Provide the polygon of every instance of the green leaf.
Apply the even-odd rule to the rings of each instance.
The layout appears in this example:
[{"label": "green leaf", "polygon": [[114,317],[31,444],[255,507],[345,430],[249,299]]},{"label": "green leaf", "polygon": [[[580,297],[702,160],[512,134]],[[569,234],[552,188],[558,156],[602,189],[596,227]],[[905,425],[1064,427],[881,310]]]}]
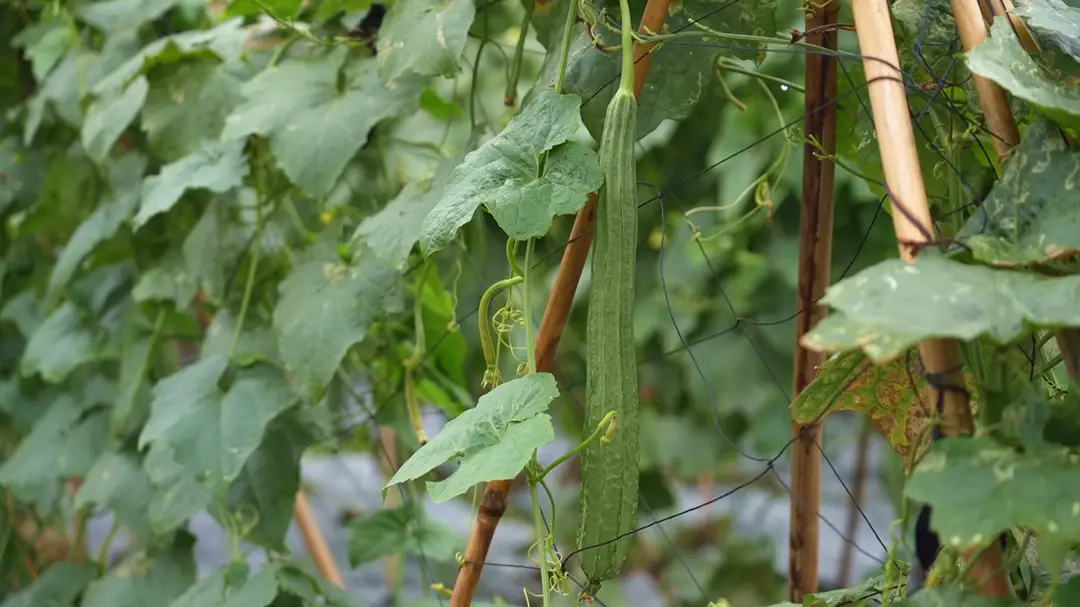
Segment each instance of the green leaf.
[{"label": "green leaf", "polygon": [[90,582],[96,578],[98,573],[96,564],[91,563],[79,564],[69,561],[65,561],[52,564],[46,568],[32,584],[3,602],[0,607],[73,607],[78,597]]},{"label": "green leaf", "polygon": [[172,546],[166,551],[159,553],[136,552],[110,570],[106,576],[92,583],[85,594],[80,607],[145,607],[149,605],[167,605],[197,580],[193,552],[195,538],[187,533],[180,533]]},{"label": "green leaf", "polygon": [[[248,541],[274,551],[285,551],[285,536],[291,524],[296,493],[300,488],[300,460],[305,450],[313,444],[322,443],[332,436],[331,417],[325,407],[304,407],[289,409],[270,423],[259,446],[248,459],[241,473],[230,487],[222,510],[215,509],[214,515],[224,526],[239,527],[238,531]],[[228,516],[228,520],[223,520],[222,513]]]},{"label": "green leaf", "polygon": [[[471,219],[477,207],[484,205],[509,237],[520,240],[542,236],[548,231],[554,215],[575,213],[585,204],[588,193],[599,188],[603,180],[596,154],[580,143],[567,141],[579,128],[578,114],[581,101],[576,95],[560,95],[546,89],[540,93],[503,131],[466,156],[463,163],[452,172],[441,199],[424,221],[421,228],[420,243],[425,255],[431,255],[451,242],[458,230]],[[543,175],[539,174],[540,153],[548,152]]]},{"label": "green leaf", "polygon": [[25,49],[23,54],[31,64],[31,72],[35,81],[40,82],[46,79],[49,73],[68,52],[77,39],[77,35],[69,19],[60,18],[31,24],[11,40],[12,47]]},{"label": "green leaf", "polygon": [[181,2],[181,0],[105,0],[81,6],[76,11],[78,16],[85,22],[101,30],[106,34],[114,32],[136,28],[144,23],[158,19],[166,12]]},{"label": "green leaf", "polygon": [[1080,471],[1080,455],[1060,450],[1047,451],[1036,454],[1022,454],[987,437],[950,438],[937,441],[916,467],[906,486],[905,495],[911,499],[930,504],[933,509],[932,527],[941,537],[944,544],[960,548],[989,541],[999,533],[1013,526],[1030,527],[1043,540],[1080,541],[1080,485],[1074,481]]},{"label": "green leaf", "polygon": [[1059,0],[1028,0],[1009,11],[1014,14],[1026,18],[1026,25],[1034,30],[1041,44],[1051,44],[1064,51],[1075,59],[1080,60],[1080,11]]},{"label": "green leaf", "polygon": [[302,4],[302,0],[232,0],[228,4],[224,15],[228,17],[240,17],[257,16],[269,12],[274,17],[288,20],[296,17]]},{"label": "green leaf", "polygon": [[353,567],[394,554],[406,554],[443,562],[453,561],[458,548],[463,548],[463,542],[446,526],[429,518],[415,502],[409,502],[406,506],[395,508],[384,508],[350,522],[349,558]]},{"label": "green leaf", "polygon": [[452,100],[448,101],[443,99],[432,87],[425,87],[421,93],[419,103],[421,109],[437,119],[449,121],[461,117],[463,112],[460,106]]},{"label": "green leaf", "polygon": [[124,62],[99,77],[91,90],[95,94],[102,94],[108,90],[124,86],[129,80],[140,74],[146,74],[151,68],[190,59],[216,56],[225,62],[235,62],[240,59],[245,42],[248,38],[249,32],[244,26],[243,19],[237,18],[225,21],[210,30],[190,30],[155,40],[136,52],[127,54]]},{"label": "green leaf", "polygon": [[1021,607],[1028,604],[1012,599],[983,597],[965,592],[956,588],[935,587],[922,589],[911,598],[903,599],[892,604],[898,607]]},{"label": "green leaf", "polygon": [[19,202],[27,204],[38,199],[42,183],[48,166],[45,154],[41,150],[24,147],[15,136],[0,139],[0,174],[3,178],[0,182],[0,213],[4,213],[12,203]]},{"label": "green leaf", "polygon": [[154,216],[168,211],[177,203],[187,190],[203,189],[220,194],[241,186],[249,168],[243,154],[244,140],[230,142],[209,144],[199,150],[163,167],[158,174],[145,178],[142,187],[142,198],[140,207],[133,220],[133,226],[138,229]]},{"label": "green leaf", "polygon": [[[227,488],[240,474],[248,459],[261,443],[270,421],[297,402],[278,370],[263,365],[240,369],[230,369],[226,357],[219,355],[212,355],[160,381],[155,387],[150,416],[139,437],[139,449],[150,446],[145,467],[156,487],[172,487],[167,492],[190,486],[192,480],[206,489],[197,493],[197,497],[209,497],[213,494],[224,495]],[[192,499],[176,510],[177,516],[185,509],[198,508],[199,499]],[[220,383],[232,383],[226,388],[220,387]]]},{"label": "green leaf", "polygon": [[[277,365],[279,361],[278,349],[271,328],[265,325],[258,325],[250,320],[246,320],[235,349],[232,353],[232,358],[239,366],[246,366],[258,362],[265,362]],[[213,354],[229,355],[236,327],[236,320],[226,308],[216,313],[207,331],[201,348],[202,356],[207,357]]]},{"label": "green leaf", "polygon": [[443,194],[446,183],[456,163],[454,158],[442,162],[435,176],[409,182],[393,200],[377,213],[364,219],[351,237],[355,242],[359,237],[364,240],[366,247],[395,268],[402,268],[419,237],[422,224]]},{"label": "green leaf", "polygon": [[270,604],[278,594],[278,584],[276,578],[279,569],[275,563],[264,565],[254,577],[250,577],[248,564],[242,561],[230,563],[208,575],[189,588],[172,602],[168,607],[265,607]]},{"label": "green leaf", "polygon": [[95,318],[88,310],[82,310],[70,301],[66,301],[46,318],[30,337],[21,362],[21,370],[24,375],[40,374],[49,383],[59,383],[78,367],[87,363],[114,358],[118,353],[115,337],[104,323],[113,324],[115,313],[110,311],[110,318]]},{"label": "green leaf", "polygon": [[110,452],[103,454],[93,465],[87,473],[75,499],[75,507],[79,509],[91,506],[109,509],[115,516],[117,522],[145,543],[154,538],[147,514],[147,503],[152,490],[151,481],[143,469],[137,454],[130,452]]},{"label": "green leaf", "polygon": [[547,410],[550,403],[559,393],[554,377],[547,373],[537,373],[505,382],[481,397],[476,406],[446,424],[439,434],[413,454],[399,469],[384,488],[421,477],[437,467],[453,459],[460,459],[459,468],[444,480],[427,484],[429,495],[434,502],[442,502],[464,493],[477,483],[512,478],[520,473],[536,448],[554,439],[554,433]]},{"label": "green leaf", "polygon": [[185,239],[182,246],[184,265],[193,282],[197,288],[203,290],[211,302],[221,302],[225,295],[226,267],[231,260],[225,250],[228,232],[228,204],[219,198],[214,198],[209,204],[200,219]]},{"label": "green leaf", "polygon": [[383,314],[401,310],[401,278],[398,270],[371,254],[365,254],[356,265],[346,265],[339,259],[314,260],[297,266],[279,286],[281,297],[273,314],[273,324],[282,359],[299,393],[313,400],[320,396],[349,348],[363,340],[371,324]]},{"label": "green leaf", "polygon": [[1056,127],[1049,120],[1041,119],[1028,125],[1020,145],[1014,148],[1005,165],[1002,177],[956,237],[968,246],[976,259],[996,266],[1009,267],[1033,264],[1043,264],[1080,253],[1080,212],[1068,201],[1074,196],[1072,176],[1080,169],[1080,153],[1071,150]]},{"label": "green leaf", "polygon": [[[334,187],[346,166],[365,143],[370,130],[383,119],[415,112],[421,82],[415,78],[402,79],[389,88],[378,81],[377,66],[373,60],[351,61],[346,64],[347,49],[339,48],[329,53],[309,60],[292,59],[261,72],[241,88],[246,100],[227,118],[222,136],[223,140],[232,140],[255,134],[266,136],[278,164],[293,183],[312,196],[323,197]],[[339,89],[339,78],[345,83]]]},{"label": "green leaf", "polygon": [[1048,116],[1060,124],[1073,127],[1080,126],[1080,90],[1073,83],[1080,74],[1080,65],[1065,56],[1066,61],[1055,61],[1052,52],[1045,52],[1042,57],[1054,66],[1050,69],[1040,65],[1023,49],[1008,20],[1004,17],[995,17],[988,40],[966,54],[970,71],[997,83],[1013,95],[1039,108]]},{"label": "green leaf", "polygon": [[97,99],[91,104],[84,120],[81,132],[81,141],[89,156],[98,163],[102,163],[109,155],[120,136],[135,119],[147,99],[149,85],[145,77],[138,77],[130,82],[123,90],[108,91],[104,96]]},{"label": "green leaf", "polygon": [[862,348],[875,363],[887,362],[914,344],[929,338],[954,338],[967,341],[985,335],[998,344],[1008,344],[1029,330],[1031,325],[1043,327],[1080,326],[1080,309],[1073,305],[1080,295],[1080,277],[1054,278],[1008,270],[968,265],[938,257],[924,256],[911,266],[897,259],[883,262],[839,282],[829,289],[823,302],[836,310],[802,339],[805,345],[819,351],[837,351]]},{"label": "green leaf", "polygon": [[193,276],[188,271],[179,253],[171,249],[164,258],[141,274],[137,283],[132,290],[132,297],[135,302],[140,303],[151,301],[164,301],[171,302],[178,308],[185,308],[192,302],[198,289]]},{"label": "green leaf", "polygon": [[354,13],[368,9],[372,5],[372,0],[322,0],[319,4],[315,17],[320,21],[329,19],[339,13]]},{"label": "green leaf", "polygon": [[219,137],[227,117],[242,100],[241,87],[247,75],[240,68],[221,62],[217,57],[188,60],[156,68],[150,72],[150,86],[142,116],[141,125],[157,155],[167,161],[174,161],[198,151],[203,143]]},{"label": "green leaf", "polygon": [[377,42],[377,59],[382,80],[389,85],[410,74],[451,77],[459,72],[458,61],[463,51],[475,13],[473,0],[399,0],[391,5],[380,29]]},{"label": "green leaf", "polygon": [[[705,88],[714,82],[716,58],[721,55],[763,60],[763,45],[710,37],[694,38],[689,44],[660,45],[652,54],[652,63],[639,100],[636,137],[640,138],[655,130],[664,119],[681,120],[687,116],[699,100]],[[575,28],[566,69],[564,91],[586,100],[581,111],[582,121],[596,140],[600,141],[608,103],[618,88],[618,75],[621,69],[619,53],[598,51],[583,28]],[[688,0],[672,4],[665,18],[665,28],[674,31],[706,25],[716,32],[774,37],[780,28],[775,18],[776,0],[741,0],[737,6],[731,6],[728,0]],[[537,87],[551,87],[557,74],[562,36],[560,32],[551,34],[551,42],[546,44],[548,51]],[[561,29],[565,18],[565,3],[555,11],[556,30]],[[618,2],[605,1],[609,16],[619,14]],[[615,35],[605,33],[605,44],[620,44]],[[593,31],[604,32],[599,26]],[[543,18],[542,12],[533,18]]]},{"label": "green leaf", "polygon": [[125,154],[110,167],[111,193],[75,231],[61,251],[49,277],[49,291],[53,293],[67,284],[85,258],[100,244],[113,237],[134,211],[139,201],[139,185],[148,160],[142,154]]}]

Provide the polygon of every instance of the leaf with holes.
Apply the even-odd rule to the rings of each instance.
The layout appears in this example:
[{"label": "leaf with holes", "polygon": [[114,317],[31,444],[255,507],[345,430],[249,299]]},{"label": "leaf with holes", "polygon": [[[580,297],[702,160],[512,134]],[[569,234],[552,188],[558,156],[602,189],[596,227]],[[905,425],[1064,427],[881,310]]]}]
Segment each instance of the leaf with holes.
[{"label": "leaf with holes", "polygon": [[243,153],[244,141],[231,142],[206,144],[197,151],[163,167],[158,174],[146,178],[142,185],[142,198],[140,207],[133,220],[133,225],[137,229],[143,226],[154,216],[169,211],[188,190],[205,190],[220,194],[241,186],[249,169]]},{"label": "leaf with holes", "polygon": [[463,51],[475,13],[474,0],[399,0],[391,6],[379,31],[377,46],[377,59],[382,79],[388,86],[414,74],[422,76],[454,76],[459,70],[458,61]]},{"label": "leaf with holes", "polygon": [[1006,18],[996,17],[991,28],[990,37],[966,54],[970,71],[997,83],[1013,95],[1038,107],[1048,116],[1060,124],[1074,128],[1080,126],[1080,89],[1077,85],[1080,80],[1080,65],[1060,51],[1046,51],[1039,57],[1041,64],[1024,50]]},{"label": "leaf with holes", "polygon": [[838,351],[862,348],[875,363],[887,362],[918,342],[932,338],[951,338],[970,340],[983,335],[999,344],[1007,344],[1029,331],[1032,325],[1041,327],[1080,326],[1080,309],[1074,304],[1080,297],[1080,275],[1054,278],[1008,270],[969,265],[939,257],[921,257],[913,264],[892,260],[880,263],[832,286],[822,301],[835,311],[803,337],[805,347],[820,351]]},{"label": "leaf with holes", "polygon": [[459,460],[459,468],[444,480],[426,483],[432,501],[442,502],[464,493],[479,482],[513,478],[522,470],[536,448],[554,439],[554,432],[547,410],[551,402],[559,393],[554,377],[547,373],[537,373],[505,382],[479,398],[477,405],[446,424],[439,434],[413,454],[399,469],[386,485],[383,491],[396,484],[420,478],[438,466],[452,460]]},{"label": "leaf with holes", "polygon": [[1048,120],[1042,119],[1028,125],[1020,145],[1013,149],[1004,167],[1003,176],[956,237],[968,246],[977,260],[993,265],[1007,267],[1051,264],[1056,260],[1080,254],[1080,210],[1071,202],[1075,196],[1074,188],[1080,187],[1080,152],[1071,150],[1058,129]]},{"label": "leaf with holes", "polygon": [[411,501],[404,506],[396,508],[385,508],[363,516],[350,522],[349,560],[353,567],[395,554],[403,553],[442,562],[452,562],[457,551],[464,548],[464,543],[445,525],[428,517],[418,505]]},{"label": "leaf with holes", "polygon": [[367,141],[369,131],[383,119],[412,113],[417,108],[422,82],[414,77],[404,77],[388,87],[379,81],[374,60],[346,62],[347,49],[340,48],[330,53],[311,59],[293,59],[263,71],[243,86],[244,101],[226,120],[222,138],[229,141],[255,134],[267,137],[276,161],[291,181],[310,195],[323,197],[334,187],[346,166]]},{"label": "leaf with holes", "polygon": [[948,437],[936,442],[918,465],[906,485],[905,495],[911,499],[928,504],[934,509],[930,527],[941,536],[943,544],[959,548],[983,543],[1015,525],[1030,528],[1038,534],[1040,541],[1080,542],[1080,485],[1074,481],[1080,473],[1080,454],[1058,449],[1027,455],[985,436],[956,438]]},{"label": "leaf with holes", "polygon": [[[519,240],[542,236],[549,230],[554,216],[575,213],[583,207],[589,193],[599,188],[603,180],[596,154],[582,144],[567,141],[578,129],[579,98],[575,95],[560,95],[550,91],[543,91],[495,137],[465,157],[464,162],[453,171],[440,200],[424,221],[421,228],[420,245],[425,255],[430,255],[448,245],[461,227],[469,221],[479,206],[484,205],[509,237]],[[539,160],[542,152],[548,152],[543,173],[540,173]]]},{"label": "leaf with holes", "polygon": [[349,348],[363,340],[372,323],[383,314],[399,311],[402,305],[401,277],[398,270],[367,251],[356,264],[347,264],[338,259],[328,258],[318,259],[297,266],[279,286],[281,296],[273,315],[273,324],[282,359],[298,392],[309,399],[318,400]]},{"label": "leaf with holes", "polygon": [[[677,31],[699,31],[704,35],[685,44],[660,45],[652,54],[650,70],[638,102],[637,139],[651,132],[665,119],[680,120],[686,117],[696,104],[707,86],[713,86],[716,57],[725,56],[762,61],[764,45],[708,35],[708,30],[730,34],[773,36],[778,29],[775,0],[745,0],[735,3],[728,0],[689,0],[672,4],[665,19],[665,33]],[[618,52],[603,52],[597,49],[583,28],[575,28],[566,68],[564,92],[582,97],[582,120],[595,139],[600,141],[607,106],[618,87],[620,56]],[[534,15],[534,20],[550,40],[541,76],[530,97],[549,87],[556,81],[563,34],[559,31],[565,18],[565,8],[556,8],[549,13],[558,16],[554,30],[547,10]],[[618,45],[618,36],[596,26],[593,33],[604,33],[604,44]],[[619,15],[618,2],[608,1],[602,3],[610,17]]]},{"label": "leaf with holes", "polygon": [[[870,362],[860,350],[851,350],[832,357],[822,364],[813,380],[791,403],[792,420],[805,424],[837,411],[853,411],[868,417],[875,428],[902,457],[906,469],[912,459],[911,451],[918,442],[927,419],[932,417],[934,405],[927,397],[926,384],[918,358],[914,351],[909,358],[901,357],[879,365]],[[930,436],[924,436],[916,451],[916,455],[924,451]]]}]

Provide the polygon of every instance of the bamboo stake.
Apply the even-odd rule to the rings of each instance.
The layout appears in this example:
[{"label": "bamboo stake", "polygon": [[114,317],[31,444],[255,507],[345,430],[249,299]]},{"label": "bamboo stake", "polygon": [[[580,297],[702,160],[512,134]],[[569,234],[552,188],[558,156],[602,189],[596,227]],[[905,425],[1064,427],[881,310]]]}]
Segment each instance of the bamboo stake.
[{"label": "bamboo stake", "polygon": [[[827,308],[816,303],[824,294],[830,280],[833,222],[834,164],[826,158],[822,158],[814,145],[804,144],[797,309],[803,311],[796,319],[794,387],[796,396],[814,379],[818,366],[825,361],[825,353],[808,350],[800,345],[800,339],[825,317]],[[821,463],[822,426],[819,422],[806,426],[793,422],[794,441],[792,449],[788,590],[789,601],[801,602],[803,596],[817,591],[819,574],[818,558]],[[835,152],[836,111],[836,60],[831,56],[809,52],[805,57],[805,136],[816,141],[826,155]],[[823,5],[810,2],[806,6],[805,30],[821,32],[807,35],[807,42],[832,49],[837,47],[837,32],[828,31],[828,26],[837,24],[839,0],[829,0]]]},{"label": "bamboo stake", "polygon": [[[1020,142],[1020,136],[1005,91],[993,81],[972,73],[973,80],[999,162],[1003,165],[1010,150]],[[979,0],[952,0],[952,8],[964,51],[968,52],[988,39],[984,13],[989,9]],[[1080,346],[1080,329],[1066,328],[1056,332],[1055,337],[1070,380],[1080,382],[1080,370],[1078,366],[1078,350]],[[1034,40],[1022,22],[1006,12],[1011,6],[1010,0],[990,0],[993,4],[994,15],[1005,15],[1011,20],[1022,45],[1029,51],[1035,48]]]},{"label": "bamboo stake", "polygon": [[[534,348],[537,372],[549,372],[553,370],[555,352],[567,319],[592,240],[595,218],[596,194],[591,192],[585,205],[577,214],[535,339]],[[475,594],[486,557],[496,529],[505,511],[512,479],[487,482],[465,551],[464,562],[459,570],[449,607],[469,607]],[[639,27],[639,33],[660,32],[671,0],[648,0]],[[635,45],[635,96],[640,96],[651,62],[652,44]]]},{"label": "bamboo stake", "polygon": [[[894,207],[892,215],[901,258],[908,263],[914,262],[918,250],[910,244],[927,242],[932,235],[929,230],[932,225],[904,88],[901,78],[898,55],[886,0],[853,0],[853,14],[865,71],[876,132],[886,182]],[[992,541],[984,550],[968,550],[964,557],[977,559],[971,565],[969,574],[978,594],[994,597],[1011,597],[1007,572],[1004,567],[1002,549],[998,541]],[[941,378],[937,385],[964,386],[958,343],[952,339],[929,339],[917,345],[926,372]],[[962,390],[941,390],[935,385],[930,385],[933,396],[944,401],[945,434],[971,434],[973,425],[968,394]]]},{"label": "bamboo stake", "polygon": [[294,519],[300,531],[307,550],[313,561],[318,572],[329,582],[340,588],[345,588],[344,583],[325,539],[315,519],[305,492],[302,490],[297,492],[294,508]]}]

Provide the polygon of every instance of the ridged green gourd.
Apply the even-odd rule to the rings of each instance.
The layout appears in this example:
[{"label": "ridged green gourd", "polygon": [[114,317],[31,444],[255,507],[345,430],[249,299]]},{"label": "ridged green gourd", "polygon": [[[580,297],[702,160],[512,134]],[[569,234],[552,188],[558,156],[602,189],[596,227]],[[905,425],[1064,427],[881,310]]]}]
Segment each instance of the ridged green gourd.
[{"label": "ridged green gourd", "polygon": [[591,434],[609,411],[616,411],[614,431],[608,444],[593,441],[581,453],[581,514],[578,541],[582,568],[587,578],[587,592],[594,595],[602,582],[616,577],[626,559],[632,540],[630,536],[596,548],[587,547],[610,541],[634,528],[638,500],[639,468],[638,389],[633,330],[633,312],[637,231],[635,140],[637,107],[632,85],[620,87],[608,105],[600,146],[599,159],[605,180],[598,197],[594,235],[591,282],[587,320],[587,393],[585,435]]}]

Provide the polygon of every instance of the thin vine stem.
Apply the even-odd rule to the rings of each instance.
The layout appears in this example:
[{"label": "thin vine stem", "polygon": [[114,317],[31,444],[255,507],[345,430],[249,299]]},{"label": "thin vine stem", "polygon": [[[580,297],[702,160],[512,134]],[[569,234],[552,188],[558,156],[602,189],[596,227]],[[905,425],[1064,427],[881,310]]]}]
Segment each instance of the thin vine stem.
[{"label": "thin vine stem", "polygon": [[537,476],[537,480],[543,480],[551,471],[577,454],[581,451],[588,445],[598,439],[602,442],[607,442],[606,434],[615,423],[616,411],[609,411],[600,422],[592,433],[586,439],[542,470]]},{"label": "thin vine stem", "polygon": [[549,577],[546,550],[546,538],[547,536],[543,520],[537,488],[537,482],[529,482],[530,499],[532,504],[534,525],[538,546],[541,548],[539,562],[541,578],[542,600],[544,607],[550,607]]},{"label": "thin vine stem", "polygon": [[529,374],[536,374],[536,360],[533,341],[533,326],[531,312],[529,281],[529,273],[531,266],[531,262],[532,254],[534,249],[535,239],[529,239],[526,244],[525,263],[523,275],[524,320],[525,324],[528,370]]}]

